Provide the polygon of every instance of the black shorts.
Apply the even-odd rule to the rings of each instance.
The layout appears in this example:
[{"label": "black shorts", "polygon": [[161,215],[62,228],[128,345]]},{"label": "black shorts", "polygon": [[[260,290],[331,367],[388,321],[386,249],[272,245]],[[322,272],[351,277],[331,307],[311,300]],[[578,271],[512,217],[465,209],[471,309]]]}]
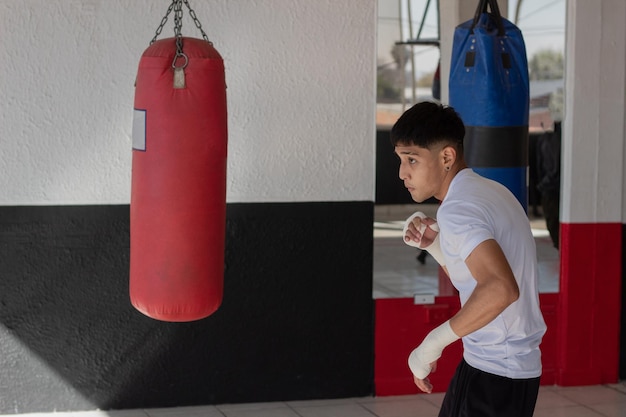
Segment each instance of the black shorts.
[{"label": "black shorts", "polygon": [[534,411],[539,389],[540,378],[524,379],[512,379],[488,373],[472,367],[463,359],[457,368],[445,395],[440,412],[438,417],[531,417]]}]

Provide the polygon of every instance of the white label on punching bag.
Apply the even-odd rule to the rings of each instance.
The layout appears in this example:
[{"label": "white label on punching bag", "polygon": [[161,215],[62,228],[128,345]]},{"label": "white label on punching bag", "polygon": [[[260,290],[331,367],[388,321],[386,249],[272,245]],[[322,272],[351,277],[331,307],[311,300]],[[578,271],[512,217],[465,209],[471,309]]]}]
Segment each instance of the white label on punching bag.
[{"label": "white label on punching bag", "polygon": [[142,109],[134,109],[133,125],[132,132],[132,146],[133,150],[144,151],[146,150],[146,110]]}]

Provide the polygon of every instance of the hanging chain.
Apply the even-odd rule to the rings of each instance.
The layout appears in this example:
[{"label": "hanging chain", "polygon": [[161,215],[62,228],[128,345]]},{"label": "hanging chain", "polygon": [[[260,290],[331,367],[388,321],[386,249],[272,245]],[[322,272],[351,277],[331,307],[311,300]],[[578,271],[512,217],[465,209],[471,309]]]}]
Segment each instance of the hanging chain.
[{"label": "hanging chain", "polygon": [[[182,34],[183,16],[183,3],[186,6],[193,21],[196,26],[200,31],[204,40],[211,45],[212,45],[203,29],[201,24],[195,12],[190,6],[188,0],[172,0],[172,1],[165,15],[162,19],[150,44],[151,45],[155,42],[162,31],[166,23],[171,12],[174,11],[174,33],[176,45],[176,52],[171,65],[175,72],[175,77],[180,77],[180,82],[175,81],[175,85],[179,84],[184,86],[184,73],[181,71],[188,66],[189,61],[188,57],[183,51],[183,38]],[[181,58],[184,60],[182,66],[177,66],[177,61]],[[185,87],[177,87],[181,88]]]},{"label": "hanging chain", "polygon": [[196,26],[200,31],[204,40],[210,44],[212,45],[212,43],[208,38],[208,37],[202,28],[202,26],[199,20],[196,15],[195,11],[190,7],[188,0],[183,0],[184,4],[185,4],[189,11],[189,13],[194,22]]},{"label": "hanging chain", "polygon": [[[157,38],[161,33],[168,20],[170,14],[174,9],[175,13],[174,17],[175,25],[174,32],[177,39],[177,53],[182,51],[182,36],[181,32],[182,28],[182,19],[183,15],[182,10],[182,4],[183,2],[188,9],[191,17],[195,25],[200,31],[204,40],[212,45],[212,43],[202,28],[202,26],[194,10],[190,6],[188,0],[173,0],[168,9],[165,15],[162,19],[158,27],[154,36],[150,42],[151,46],[157,39]],[[180,43],[180,49],[178,48]]]},{"label": "hanging chain", "polygon": [[172,11],[177,0],[173,0],[168,9],[165,16],[162,19],[159,26],[158,27],[154,36],[150,42],[150,46],[151,45],[155,42],[156,42],[157,38],[161,33],[165,24],[166,24],[169,15]]},{"label": "hanging chain", "polygon": [[[172,66],[174,69],[176,66],[176,62],[179,57],[184,57],[187,62],[187,57],[183,52],[182,27],[182,20],[183,16],[182,5],[182,0],[175,0],[174,11],[174,33],[176,41],[176,54],[173,61]],[[186,63],[182,66],[185,67]]]}]

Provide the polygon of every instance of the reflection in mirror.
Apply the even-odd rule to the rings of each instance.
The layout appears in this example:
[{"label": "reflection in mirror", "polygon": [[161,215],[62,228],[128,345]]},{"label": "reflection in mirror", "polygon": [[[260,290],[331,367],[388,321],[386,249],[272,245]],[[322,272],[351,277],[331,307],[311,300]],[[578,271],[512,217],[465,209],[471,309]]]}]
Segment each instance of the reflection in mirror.
[{"label": "reflection in mirror", "polygon": [[[417,293],[448,295],[453,289],[432,257],[402,242],[402,226],[405,219],[418,210],[436,217],[437,202],[433,200],[419,205],[413,202],[398,177],[398,162],[389,140],[389,130],[403,112],[418,101],[438,101],[442,82],[439,78],[439,65],[440,55],[439,0],[378,0],[377,116],[376,185],[374,235],[374,269],[373,298],[397,298],[412,297]],[[528,206],[529,223],[536,241],[539,273],[539,290],[543,293],[557,293],[559,285],[559,252],[554,246],[547,227],[540,192],[536,189],[539,182],[538,149],[542,136],[550,135],[560,118],[563,108],[565,27],[565,1],[552,2],[547,6],[543,0],[509,0],[508,10],[513,12],[514,23],[521,29],[525,40],[529,64],[530,88]]]}]

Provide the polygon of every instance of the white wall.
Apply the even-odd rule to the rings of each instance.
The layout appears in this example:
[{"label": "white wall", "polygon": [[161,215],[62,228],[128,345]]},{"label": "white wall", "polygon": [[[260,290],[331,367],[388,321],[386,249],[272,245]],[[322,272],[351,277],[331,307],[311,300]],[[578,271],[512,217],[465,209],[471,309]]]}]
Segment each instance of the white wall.
[{"label": "white wall", "polygon": [[626,19],[626,3],[622,0],[603,0],[599,2],[589,2],[585,0],[569,0],[567,7],[565,114],[563,121],[561,223],[589,223],[624,222],[626,215],[625,171],[624,164],[626,133],[625,117],[626,111],[626,29],[623,23]]},{"label": "white wall", "polygon": [[[194,0],[189,1],[209,37],[225,60],[229,114],[228,202],[335,201],[374,201],[376,0]],[[0,0],[0,205],[128,204],[130,200],[131,134],[134,82],[139,58],[148,45],[170,2],[150,0]],[[185,9],[183,36],[201,37]],[[173,35],[173,14],[159,38]]]}]

